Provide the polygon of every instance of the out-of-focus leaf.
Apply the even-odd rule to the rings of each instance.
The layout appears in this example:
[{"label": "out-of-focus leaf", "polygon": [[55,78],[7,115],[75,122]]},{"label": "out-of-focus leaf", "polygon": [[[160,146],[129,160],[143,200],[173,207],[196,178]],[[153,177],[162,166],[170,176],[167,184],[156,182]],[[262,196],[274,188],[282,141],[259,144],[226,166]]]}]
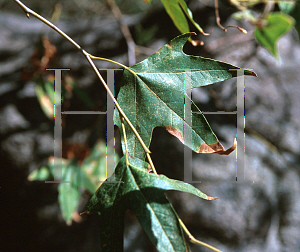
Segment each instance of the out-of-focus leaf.
[{"label": "out-of-focus leaf", "polygon": [[278,39],[292,28],[294,24],[294,19],[290,16],[284,13],[280,12],[273,12],[275,13],[270,13],[266,19],[266,25],[260,27],[256,26],[255,29],[254,33],[255,37],[261,45],[268,49],[274,56],[278,57],[277,46],[276,48],[276,43]]},{"label": "out-of-focus leaf", "polygon": [[[226,151],[212,130],[203,114],[192,114],[192,126],[189,126],[184,119],[184,107],[186,91],[185,86],[187,75],[186,71],[190,71],[190,75],[191,88],[204,86],[226,80],[236,76],[238,67],[222,62],[202,57],[187,55],[182,51],[183,47],[190,35],[191,34],[184,34],[175,38],[155,53],[143,61],[125,70],[123,74],[122,85],[117,100],[125,113],[140,135],[147,147],[150,145],[153,128],[158,127],[163,127],[171,134],[175,136],[182,142],[194,151],[198,153],[209,153],[228,154],[234,150],[234,146]],[[145,153],[138,140],[129,126],[125,124],[127,139],[127,144],[130,155],[141,159],[145,159]],[[122,136],[123,151],[125,154],[125,147],[121,123],[118,111],[115,109],[114,119],[115,123],[119,128]],[[184,129],[189,128],[192,136],[192,141],[184,143]],[[245,75],[256,75],[252,71],[245,70]],[[192,103],[192,111],[199,111],[199,109]]]},{"label": "out-of-focus leaf", "polygon": [[295,6],[295,2],[297,1],[293,0],[285,1],[280,0],[278,1],[278,5],[280,9],[280,10],[287,14],[291,12]]},{"label": "out-of-focus leaf", "polygon": [[51,178],[52,176],[52,175],[48,167],[44,166],[40,168],[33,171],[29,174],[28,179],[30,181],[36,180],[40,180],[44,181]]},{"label": "out-of-focus leaf", "polygon": [[[72,222],[72,217],[78,206],[78,204],[82,191],[87,190],[93,195],[101,183],[100,181],[103,181],[107,178],[106,173],[106,159],[109,166],[115,166],[115,162],[119,161],[118,155],[114,155],[114,149],[106,146],[106,142],[99,141],[93,148],[91,154],[84,159],[81,165],[79,165],[78,160],[75,158],[69,160],[65,159],[61,159],[63,181],[68,181],[71,183],[61,183],[58,188],[59,196],[58,195],[61,210],[63,217],[69,226]],[[54,177],[54,157],[50,157],[47,166],[41,168],[33,171],[28,177],[28,180],[47,180]],[[112,169],[111,173],[113,173]]]},{"label": "out-of-focus leaf", "polygon": [[141,45],[146,45],[154,38],[155,34],[158,30],[159,29],[158,26],[154,25],[149,28],[145,29],[144,29],[140,23],[135,26],[136,34],[136,44]]},{"label": "out-of-focus leaf", "polygon": [[[174,210],[163,193],[167,190],[176,190],[191,193],[199,197],[210,200],[215,198],[210,197],[191,185],[183,182],[170,179],[163,175],[158,176],[147,171],[149,164],[136,158],[129,158],[129,164],[126,164],[126,158],[123,157],[116,168],[115,175],[106,180],[107,183],[103,183],[90,200],[86,208],[86,213],[90,214],[94,212],[99,212],[100,216],[101,234],[101,242],[107,246],[103,247],[104,251],[121,251],[123,238],[120,234],[120,230],[117,231],[117,238],[112,230],[115,223],[114,216],[119,220],[117,221],[123,223],[122,217],[127,209],[130,209],[136,216],[150,239],[156,246],[159,251],[185,251],[186,247],[178,218]],[[116,250],[116,244],[118,244],[118,250]],[[122,183],[115,183],[118,181],[122,181]],[[117,227],[121,228],[119,223]]]},{"label": "out-of-focus leaf", "polygon": [[256,20],[256,18],[251,10],[247,9],[248,10],[240,11],[236,12],[232,14],[232,18],[233,18],[239,21],[248,20],[254,20],[252,21]]},{"label": "out-of-focus leaf", "polygon": [[[75,211],[76,211],[79,201],[81,193],[80,188],[82,184],[82,172],[76,161],[74,159],[66,169],[63,178],[63,182],[59,184],[58,189],[59,194],[58,199],[59,199],[60,207],[63,217],[68,225],[71,225],[72,221],[72,216]],[[70,183],[66,183],[67,180]]]},{"label": "out-of-focus leaf", "polygon": [[[54,88],[52,91],[53,91],[51,95],[51,91],[48,84],[46,85],[47,89],[46,91],[44,84],[40,81],[37,82],[35,89],[37,97],[43,111],[48,118],[53,120],[54,118]],[[52,87],[53,89],[53,85],[52,83]]]},{"label": "out-of-focus leaf", "polygon": [[107,178],[106,170],[107,171],[106,167],[113,167],[112,171],[108,171],[108,173],[112,174],[113,170],[117,163],[118,163],[119,159],[118,155],[114,153],[114,149],[108,146],[106,147],[106,142],[99,141],[93,148],[91,154],[85,158],[82,164],[82,168],[86,176],[84,184],[87,189],[92,193],[94,193],[101,183],[100,181],[105,181]]}]

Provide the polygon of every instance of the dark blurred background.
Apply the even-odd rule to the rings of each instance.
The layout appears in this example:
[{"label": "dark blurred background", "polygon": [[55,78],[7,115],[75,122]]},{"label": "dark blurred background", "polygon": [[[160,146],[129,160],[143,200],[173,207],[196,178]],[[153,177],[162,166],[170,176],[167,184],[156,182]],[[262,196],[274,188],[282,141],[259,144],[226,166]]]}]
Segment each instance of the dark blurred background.
[{"label": "dark blurred background", "polygon": [[[201,47],[194,47],[188,42],[183,50],[187,53],[216,59],[254,70],[259,78],[245,77],[245,179],[236,183],[236,152],[228,156],[193,154],[193,180],[202,182],[193,185],[211,196],[218,197],[217,201],[204,201],[186,193],[174,192],[167,193],[178,214],[195,237],[224,251],[290,251],[300,251],[300,133],[300,70],[300,50],[298,34],[294,29],[278,41],[280,60],[276,60],[267,50],[259,46],[253,36],[253,27],[249,23],[237,22],[229,16],[236,11],[226,0],[220,2],[220,14],[223,25],[238,25],[248,30],[248,34],[243,34],[234,28],[225,33],[216,26],[214,12],[213,1],[189,1],[189,6],[193,12],[195,19],[207,33],[214,29],[210,36],[197,36],[206,43]],[[37,97],[35,88],[38,77],[47,78],[50,72],[41,70],[40,65],[46,43],[55,47],[56,53],[48,57],[47,68],[72,68],[67,73],[88,96],[92,104],[92,110],[106,110],[106,92],[81,53],[62,37],[34,17],[27,19],[24,13],[13,0],[1,0],[0,5],[0,151],[2,211],[0,251],[100,251],[99,228],[96,214],[74,220],[71,226],[67,226],[62,218],[58,202],[57,185],[27,180],[29,173],[47,163],[48,157],[53,155],[53,121],[46,116]],[[23,3],[46,18],[51,20],[91,54],[115,60],[128,66],[127,44],[118,24],[106,2],[93,0],[39,1],[28,0]],[[117,1],[123,14],[123,20],[129,28],[136,44],[136,61],[140,62],[180,33],[175,27],[159,1],[153,1],[148,6],[143,0]],[[157,171],[171,178],[183,180],[183,145],[163,129],[156,128],[150,148]],[[63,116],[63,139],[72,145],[78,144],[90,149],[96,138],[105,139],[105,117],[93,115]],[[193,99],[202,111],[236,111],[236,78],[221,83],[193,90]],[[134,216],[129,211],[125,220],[124,247],[127,252],[156,251]],[[206,115],[209,123],[225,148],[231,147],[236,134],[236,115]],[[72,94],[63,105],[69,110],[91,110],[88,103]],[[119,91],[122,70],[115,73],[115,91]],[[78,210],[82,213],[90,195],[84,193]],[[116,66],[100,60],[96,65],[100,68],[116,68]],[[190,244],[192,251],[210,251],[202,247]],[[102,71],[103,76],[106,80],[106,72]]]}]

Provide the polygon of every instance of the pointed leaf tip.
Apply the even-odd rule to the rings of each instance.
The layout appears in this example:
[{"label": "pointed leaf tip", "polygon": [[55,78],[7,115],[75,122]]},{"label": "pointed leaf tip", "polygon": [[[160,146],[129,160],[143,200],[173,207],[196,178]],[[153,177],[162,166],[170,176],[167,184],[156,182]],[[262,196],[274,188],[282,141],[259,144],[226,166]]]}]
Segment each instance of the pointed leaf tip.
[{"label": "pointed leaf tip", "polygon": [[213,144],[209,144],[209,145],[205,143],[201,144],[201,145],[198,150],[197,153],[215,153],[221,155],[228,155],[235,150],[237,145],[236,139],[235,137],[233,145],[228,149],[226,151],[222,144],[218,141],[218,142]]},{"label": "pointed leaf tip", "polygon": [[228,155],[236,149],[237,143],[236,139],[235,137],[233,145],[228,149],[225,151],[216,152],[217,154],[224,155]]},{"label": "pointed leaf tip", "polygon": [[245,70],[245,75],[250,75],[256,77],[258,77],[256,73],[253,71],[249,70]]}]

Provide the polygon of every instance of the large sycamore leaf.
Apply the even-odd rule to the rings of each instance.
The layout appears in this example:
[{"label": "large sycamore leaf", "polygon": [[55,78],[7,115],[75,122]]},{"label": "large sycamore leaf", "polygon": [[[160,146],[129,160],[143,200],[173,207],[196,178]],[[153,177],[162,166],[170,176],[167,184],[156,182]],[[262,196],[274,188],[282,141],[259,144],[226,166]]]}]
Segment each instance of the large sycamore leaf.
[{"label": "large sycamore leaf", "polygon": [[[117,100],[127,116],[140,135],[147,146],[149,147],[152,135],[152,132],[155,127],[164,127],[170,133],[183,142],[184,138],[184,127],[189,128],[192,136],[192,140],[185,144],[197,153],[212,153],[227,154],[231,151],[226,151],[215,136],[203,114],[192,114],[192,129],[184,120],[184,105],[186,92],[185,87],[185,79],[187,75],[187,70],[191,72],[191,88],[199,87],[223,81],[236,76],[238,67],[222,62],[197,56],[186,55],[183,51],[183,47],[190,35],[191,34],[184,34],[177,37],[164,46],[158,51],[143,61],[125,70],[123,75],[122,84]],[[126,127],[127,142],[129,154],[143,160],[145,156],[143,149],[130,128],[125,123]],[[114,120],[123,135],[118,111],[115,110]],[[255,75],[252,71],[245,70],[245,75]],[[192,111],[199,110],[196,106],[192,104]],[[124,152],[124,140],[122,137],[123,150]]]},{"label": "large sycamore leaf", "polygon": [[149,164],[137,158],[129,158],[129,162],[127,165],[125,157],[123,157],[116,168],[114,176],[107,179],[106,183],[103,183],[90,200],[86,208],[87,215],[98,211],[100,218],[100,238],[102,245],[104,251],[123,251],[123,225],[125,213],[127,209],[131,210],[136,216],[148,236],[160,252],[166,251],[167,252],[177,252],[186,251],[186,246],[178,218],[172,206],[163,193],[167,190],[176,190],[191,193],[201,198],[209,200],[216,199],[206,195],[196,188],[189,184],[183,182],[170,179],[163,175],[158,176],[148,172],[148,168]]}]

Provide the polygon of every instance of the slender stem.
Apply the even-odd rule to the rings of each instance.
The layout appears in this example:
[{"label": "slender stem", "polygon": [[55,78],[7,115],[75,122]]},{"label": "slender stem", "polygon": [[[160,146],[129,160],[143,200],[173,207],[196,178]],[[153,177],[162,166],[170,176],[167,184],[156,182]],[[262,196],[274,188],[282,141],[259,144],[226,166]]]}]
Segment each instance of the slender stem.
[{"label": "slender stem", "polygon": [[106,61],[120,66],[126,69],[128,69],[130,68],[120,63],[110,59],[99,57],[91,55],[89,55],[91,59],[98,60]]},{"label": "slender stem", "polygon": [[192,243],[198,244],[210,249],[213,251],[217,252],[221,252],[221,251],[214,247],[206,243],[200,241],[194,238],[192,234],[189,231],[180,218],[178,218],[180,224],[183,229],[188,236],[188,237]]},{"label": "slender stem", "polygon": [[151,158],[149,153],[146,153],[148,160],[154,174],[158,175],[154,165]]},{"label": "slender stem", "polygon": [[90,54],[90,58],[96,60],[101,60],[113,63],[114,64],[118,65],[129,71],[135,76],[137,76],[136,72],[133,71],[128,67],[120,63],[113,60],[112,60],[105,58],[95,56],[91,55]]},{"label": "slender stem", "polygon": [[[46,24],[57,32],[65,38],[84,54],[84,55],[90,64],[100,80],[111,98],[114,101],[115,105],[119,112],[127,123],[138,139],[143,148],[146,153],[151,153],[147,146],[145,144],[140,136],[126,115],[119,105],[111,91],[108,87],[94,63],[91,58],[91,55],[88,53],[83,49],[72,39],[65,33],[53,24],[26,6],[20,1],[18,0],[13,0],[23,9],[29,19],[30,15],[31,15],[37,18]],[[117,63],[120,65],[125,66],[119,63]],[[128,69],[128,66],[124,68]]]},{"label": "slender stem", "polygon": [[214,0],[215,8],[216,22],[219,27],[226,32],[228,30],[222,26],[220,22],[219,9],[218,4],[218,0]]},{"label": "slender stem", "polygon": [[125,146],[125,150],[126,164],[129,165],[128,154],[127,140],[125,127],[124,122],[124,118],[120,115],[121,122],[122,126],[123,133]]}]

